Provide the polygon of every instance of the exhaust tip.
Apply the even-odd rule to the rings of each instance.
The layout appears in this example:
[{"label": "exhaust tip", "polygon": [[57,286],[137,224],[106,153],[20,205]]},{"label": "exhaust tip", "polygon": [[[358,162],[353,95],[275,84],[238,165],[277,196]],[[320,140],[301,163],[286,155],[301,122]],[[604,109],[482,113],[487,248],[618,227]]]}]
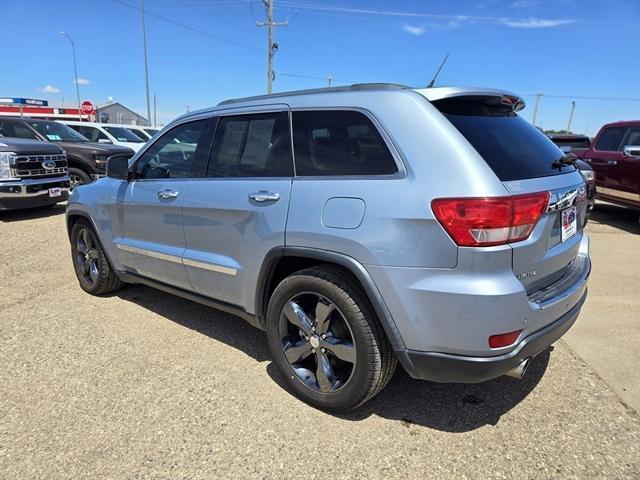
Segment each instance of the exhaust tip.
[{"label": "exhaust tip", "polygon": [[529,357],[515,367],[509,371],[505,375],[513,378],[522,379],[524,376],[528,368],[530,361]]}]

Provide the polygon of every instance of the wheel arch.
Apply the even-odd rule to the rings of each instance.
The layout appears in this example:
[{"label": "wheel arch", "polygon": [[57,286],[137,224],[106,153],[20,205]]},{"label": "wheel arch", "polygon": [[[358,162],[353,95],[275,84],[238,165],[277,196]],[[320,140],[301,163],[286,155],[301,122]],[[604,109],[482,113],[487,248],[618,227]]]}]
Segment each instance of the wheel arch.
[{"label": "wheel arch", "polygon": [[71,156],[67,154],[67,163],[69,168],[77,168],[85,172],[89,176],[95,173],[93,168],[90,163],[80,157],[72,155]]},{"label": "wheel arch", "polygon": [[346,271],[360,285],[372,306],[383,327],[385,333],[395,351],[401,351],[406,349],[399,332],[386,304],[372,279],[362,264],[350,256],[331,251],[304,247],[277,247],[267,253],[258,276],[258,282],[256,290],[255,307],[256,314],[260,319],[265,317],[270,296],[280,281],[293,272],[317,265],[332,265]]}]

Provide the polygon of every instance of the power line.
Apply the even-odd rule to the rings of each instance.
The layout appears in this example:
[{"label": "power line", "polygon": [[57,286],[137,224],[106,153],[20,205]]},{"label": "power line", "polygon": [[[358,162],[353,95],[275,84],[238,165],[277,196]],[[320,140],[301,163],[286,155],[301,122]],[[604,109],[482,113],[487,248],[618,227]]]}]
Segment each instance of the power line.
[{"label": "power line", "polygon": [[[223,42],[239,47],[263,53],[264,51],[255,47],[218,36],[184,24],[163,16],[151,12],[145,9],[145,15],[156,18],[180,27],[182,28],[217,40]],[[140,8],[120,0],[112,0],[116,3],[137,11],[141,11]]]}]

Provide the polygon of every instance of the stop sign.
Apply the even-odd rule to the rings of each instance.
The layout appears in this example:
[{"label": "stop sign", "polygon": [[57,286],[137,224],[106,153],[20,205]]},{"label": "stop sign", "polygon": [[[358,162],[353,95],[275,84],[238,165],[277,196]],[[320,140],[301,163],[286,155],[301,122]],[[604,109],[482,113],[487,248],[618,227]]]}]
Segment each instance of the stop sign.
[{"label": "stop sign", "polygon": [[81,113],[84,114],[89,115],[94,113],[94,108],[93,104],[89,101],[84,101],[81,105]]}]

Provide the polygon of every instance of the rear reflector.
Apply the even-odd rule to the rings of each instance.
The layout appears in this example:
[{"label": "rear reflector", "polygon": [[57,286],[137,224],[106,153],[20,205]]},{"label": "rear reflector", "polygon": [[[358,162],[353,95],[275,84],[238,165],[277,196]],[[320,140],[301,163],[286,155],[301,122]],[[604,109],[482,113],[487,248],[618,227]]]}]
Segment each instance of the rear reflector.
[{"label": "rear reflector", "polygon": [[550,195],[548,191],[515,196],[480,198],[452,198],[436,199],[431,202],[432,209],[436,218],[456,243],[460,246],[495,246],[520,241],[529,237],[541,215],[547,210]]},{"label": "rear reflector", "polygon": [[512,332],[489,336],[489,344],[490,348],[499,348],[511,345],[517,340],[522,330],[518,330]]}]

